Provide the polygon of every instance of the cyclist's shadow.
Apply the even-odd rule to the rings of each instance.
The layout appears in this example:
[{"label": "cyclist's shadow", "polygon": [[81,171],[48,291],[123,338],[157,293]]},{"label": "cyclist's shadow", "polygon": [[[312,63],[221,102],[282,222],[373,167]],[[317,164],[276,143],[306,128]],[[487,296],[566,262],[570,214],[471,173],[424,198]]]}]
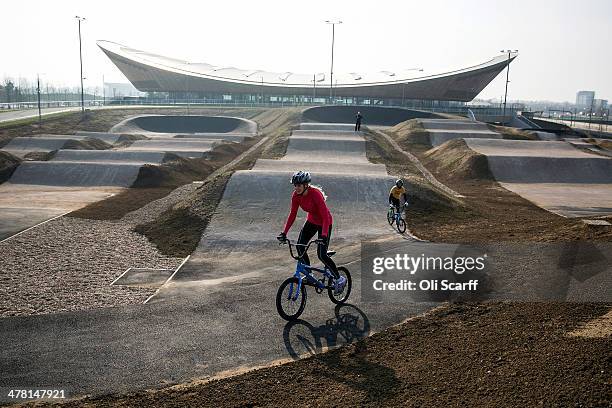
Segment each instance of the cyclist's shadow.
[{"label": "cyclist's shadow", "polygon": [[285,346],[289,354],[294,360],[311,355],[317,354],[340,345],[350,344],[360,339],[368,336],[370,332],[370,325],[369,320],[363,311],[355,306],[348,304],[344,304],[335,306],[335,317],[328,319],[324,324],[317,327],[306,321],[300,320],[289,322],[285,325],[283,332],[283,338]]},{"label": "cyclist's shadow", "polygon": [[[354,305],[336,305],[335,312],[335,317],[327,320],[325,324],[316,327],[308,322],[301,320],[287,323],[284,328],[283,335],[285,345],[292,358],[296,359],[320,353],[334,347],[358,342],[370,334],[370,323],[364,312]],[[319,361],[328,366],[328,370],[322,370],[321,374],[331,379],[367,393],[369,398],[375,400],[383,400],[390,395],[389,391],[399,384],[399,381],[391,368],[370,360],[367,356],[367,347],[360,342],[351,353],[351,358],[342,357],[340,353],[331,353]],[[354,373],[362,373],[356,377]]]}]

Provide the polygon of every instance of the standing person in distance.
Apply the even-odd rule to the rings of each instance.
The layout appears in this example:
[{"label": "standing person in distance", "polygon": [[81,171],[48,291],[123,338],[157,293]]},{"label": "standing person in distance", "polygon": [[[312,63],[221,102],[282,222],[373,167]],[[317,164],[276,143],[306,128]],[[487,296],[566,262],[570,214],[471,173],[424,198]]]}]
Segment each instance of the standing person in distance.
[{"label": "standing person in distance", "polygon": [[355,132],[360,131],[361,125],[361,124],[363,117],[359,111],[358,111],[356,115],[356,121],[355,128]]}]

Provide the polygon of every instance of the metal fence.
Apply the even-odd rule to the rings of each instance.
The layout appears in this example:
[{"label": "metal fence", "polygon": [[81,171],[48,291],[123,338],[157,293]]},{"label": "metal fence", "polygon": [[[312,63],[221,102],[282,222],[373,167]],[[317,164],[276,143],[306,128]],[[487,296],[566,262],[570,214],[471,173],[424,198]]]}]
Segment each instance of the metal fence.
[{"label": "metal fence", "polygon": [[[268,101],[262,102],[238,100],[210,99],[148,99],[144,98],[124,99],[100,99],[84,100],[85,108],[95,107],[132,106],[167,106],[188,108],[203,106],[210,107],[215,106],[232,107],[264,107],[268,108],[302,106],[336,106],[393,107],[437,113],[453,114],[468,117],[468,110],[472,111],[476,117],[502,117],[503,109],[498,107],[470,105],[460,106],[430,106],[414,104],[405,104],[389,102],[385,103],[356,103],[337,101],[332,104],[320,103],[309,101],[291,99],[287,100],[283,98],[277,101]],[[38,108],[38,102],[17,102],[15,103],[0,103],[0,111],[7,110],[34,109]],[[82,101],[41,101],[40,108],[80,107]],[[520,106],[509,105],[506,109],[506,117],[511,117],[520,111]]]}]

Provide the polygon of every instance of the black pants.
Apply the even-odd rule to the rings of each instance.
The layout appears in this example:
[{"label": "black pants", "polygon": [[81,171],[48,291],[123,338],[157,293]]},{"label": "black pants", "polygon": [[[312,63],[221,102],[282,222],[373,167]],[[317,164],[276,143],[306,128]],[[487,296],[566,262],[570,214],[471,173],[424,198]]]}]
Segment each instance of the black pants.
[{"label": "black pants", "polygon": [[[318,257],[331,272],[335,278],[339,277],[336,266],[332,259],[327,254],[329,244],[332,230],[332,226],[330,224],[327,236],[325,240],[326,241],[325,245],[317,245],[317,253]],[[318,238],[321,239],[322,227],[313,223],[306,221],[300,233],[298,240],[298,244],[306,245],[313,237],[318,232]],[[301,256],[305,264],[310,265],[310,261],[307,253],[304,252],[305,247],[301,246],[298,246],[298,255]]]},{"label": "black pants", "polygon": [[393,205],[396,209],[396,211],[399,211],[400,207],[400,200],[392,196],[390,196],[389,199],[389,203]]},{"label": "black pants", "polygon": [[361,121],[357,121],[355,127],[355,131],[360,131],[361,123]]}]

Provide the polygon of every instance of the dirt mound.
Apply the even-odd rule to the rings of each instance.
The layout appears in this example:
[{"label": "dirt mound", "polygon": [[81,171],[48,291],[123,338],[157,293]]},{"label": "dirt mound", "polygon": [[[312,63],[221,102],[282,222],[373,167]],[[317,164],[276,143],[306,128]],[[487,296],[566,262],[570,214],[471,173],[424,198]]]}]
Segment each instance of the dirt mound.
[{"label": "dirt mound", "polygon": [[149,138],[143,135],[137,134],[122,134],[118,139],[114,146],[117,148],[121,148],[130,146],[133,142],[140,140],[148,140]]},{"label": "dirt mound", "polygon": [[597,139],[593,138],[590,138],[586,139],[587,142],[605,149],[612,150],[612,140]]},{"label": "dirt mound", "polygon": [[426,213],[431,213],[443,211],[452,211],[456,210],[465,211],[466,209],[464,203],[458,199],[434,187],[428,181],[421,177],[413,175],[404,176],[406,190],[408,195],[409,209],[412,212],[416,212],[421,214]]},{"label": "dirt mound", "polygon": [[516,128],[494,125],[489,124],[488,126],[491,130],[501,134],[504,139],[519,140],[539,140],[536,132]]},{"label": "dirt mound", "polygon": [[463,139],[453,139],[424,153],[429,164],[435,165],[437,172],[444,172],[452,179],[461,179],[494,180],[489,167],[488,161],[486,156],[475,152],[469,148]]},{"label": "dirt mound", "polygon": [[90,150],[103,150],[112,148],[113,146],[103,141],[96,139],[87,138],[82,140],[76,140],[72,139],[67,141],[62,148],[65,149]]},{"label": "dirt mound", "polygon": [[136,210],[151,202],[164,197],[175,189],[172,187],[164,187],[160,188],[130,188],[103,200],[92,203],[67,215],[69,217],[97,220],[118,220],[128,213]]},{"label": "dirt mound", "polygon": [[415,144],[431,146],[429,134],[422,125],[418,119],[412,119],[400,123],[387,130],[387,133],[391,133],[398,144],[403,147],[408,144]]},{"label": "dirt mound", "polygon": [[0,183],[2,183],[9,179],[15,170],[19,165],[21,163],[21,159],[7,152],[0,151]]},{"label": "dirt mound", "polygon": [[31,161],[48,161],[52,159],[55,155],[57,153],[57,149],[49,152],[40,152],[36,151],[27,153],[24,157],[24,160]]},{"label": "dirt mound", "polygon": [[[153,222],[139,225],[135,227],[134,231],[148,237],[149,240],[155,244],[160,251],[165,254],[171,253],[184,257],[190,254],[194,249],[194,242],[198,242],[193,238],[201,236],[208,222],[191,213],[188,208],[178,208],[164,212],[158,219]],[[170,235],[173,239],[167,239]]]},{"label": "dirt mound", "polygon": [[139,188],[170,187],[176,187],[181,185],[190,183],[194,180],[206,178],[216,167],[203,158],[194,158],[188,159],[180,157],[176,155],[168,154],[163,164],[159,166],[146,164],[141,168],[137,178],[132,187]]}]

